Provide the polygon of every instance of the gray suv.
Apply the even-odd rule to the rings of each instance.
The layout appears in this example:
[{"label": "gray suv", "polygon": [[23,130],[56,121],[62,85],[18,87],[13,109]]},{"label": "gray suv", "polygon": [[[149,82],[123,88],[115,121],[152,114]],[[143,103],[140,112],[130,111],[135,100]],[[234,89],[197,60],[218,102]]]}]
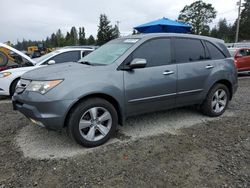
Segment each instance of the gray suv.
[{"label": "gray suv", "polygon": [[121,38],[111,41],[80,60],[79,63],[66,63],[40,68],[24,74],[17,86],[13,98],[13,106],[33,122],[46,128],[58,130],[67,127],[70,136],[78,143],[84,146],[91,147],[103,144],[115,133],[118,123],[122,125],[125,119],[130,116],[189,105],[198,105],[203,113],[212,117],[220,116],[225,111],[237,88],[237,72],[233,61],[223,41],[213,38],[183,34],[148,34],[144,35],[138,35]]}]

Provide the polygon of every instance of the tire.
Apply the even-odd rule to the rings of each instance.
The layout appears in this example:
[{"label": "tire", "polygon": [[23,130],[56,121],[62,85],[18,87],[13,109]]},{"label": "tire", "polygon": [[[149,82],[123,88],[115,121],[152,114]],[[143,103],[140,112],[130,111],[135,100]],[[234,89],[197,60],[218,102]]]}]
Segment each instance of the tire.
[{"label": "tire", "polygon": [[8,57],[2,52],[0,50],[0,66],[4,66],[7,65],[8,61]]},{"label": "tire", "polygon": [[208,116],[213,117],[217,117],[223,114],[227,108],[229,101],[230,93],[228,87],[222,84],[215,84],[210,90],[207,96],[207,97],[201,106],[201,109],[202,113]]},{"label": "tire", "polygon": [[11,85],[10,88],[10,96],[12,97],[14,95],[17,84],[20,79],[19,77],[18,79],[14,80]]},{"label": "tire", "polygon": [[[112,104],[105,100],[100,98],[90,98],[78,104],[70,113],[69,118],[67,123],[67,127],[69,136],[79,144],[86,147],[95,147],[103,144],[109,140],[111,136],[115,133],[118,122],[118,116],[116,111]],[[80,121],[82,122],[80,125]]]}]

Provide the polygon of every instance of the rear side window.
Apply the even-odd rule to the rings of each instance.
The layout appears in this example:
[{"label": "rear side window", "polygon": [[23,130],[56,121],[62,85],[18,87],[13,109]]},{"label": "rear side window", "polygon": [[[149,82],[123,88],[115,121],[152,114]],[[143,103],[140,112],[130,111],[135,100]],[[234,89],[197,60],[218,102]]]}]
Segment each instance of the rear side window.
[{"label": "rear side window", "polygon": [[177,38],[175,40],[175,58],[177,63],[191,62],[196,61],[200,61],[205,59],[205,51],[203,45],[200,40],[195,39]]},{"label": "rear side window", "polygon": [[205,41],[207,47],[210,54],[211,59],[216,59],[214,60],[219,59],[224,59],[225,57],[223,53],[215,46],[211,43],[206,41],[206,43]]},{"label": "rear side window", "polygon": [[140,46],[133,52],[132,57],[133,59],[138,58],[146,59],[147,61],[147,67],[159,66],[166,65],[171,63],[171,40],[166,38],[162,38],[158,39],[154,39],[146,42]]},{"label": "rear side window", "polygon": [[72,51],[68,52],[65,52],[56,56],[50,59],[53,60],[57,63],[72,62],[77,62],[80,58],[80,52],[78,51]]}]

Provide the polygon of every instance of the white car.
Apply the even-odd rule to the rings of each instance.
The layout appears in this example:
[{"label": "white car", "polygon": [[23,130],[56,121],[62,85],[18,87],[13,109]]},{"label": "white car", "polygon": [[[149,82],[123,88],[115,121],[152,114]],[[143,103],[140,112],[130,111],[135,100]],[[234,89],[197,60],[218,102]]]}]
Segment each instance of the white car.
[{"label": "white car", "polygon": [[16,55],[20,56],[22,61],[18,63],[22,66],[19,68],[7,69],[7,70],[0,72],[0,96],[11,96],[14,94],[15,88],[21,76],[28,71],[38,68],[42,66],[45,66],[57,63],[72,62],[76,62],[83,57],[92,52],[96,48],[86,47],[72,47],[62,48],[35,59],[32,59],[23,53],[9,46],[2,43],[0,43],[0,47],[2,47],[6,48]]}]

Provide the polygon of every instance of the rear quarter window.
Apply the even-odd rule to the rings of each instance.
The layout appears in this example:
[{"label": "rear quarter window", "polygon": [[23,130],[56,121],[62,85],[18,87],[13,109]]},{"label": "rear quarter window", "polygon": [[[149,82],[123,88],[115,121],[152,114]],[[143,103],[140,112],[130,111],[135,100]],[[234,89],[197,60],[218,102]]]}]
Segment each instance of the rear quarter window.
[{"label": "rear quarter window", "polygon": [[216,46],[209,42],[205,41],[205,43],[209,52],[210,56],[210,58],[214,60],[219,59],[224,59],[225,57],[225,56]]}]

